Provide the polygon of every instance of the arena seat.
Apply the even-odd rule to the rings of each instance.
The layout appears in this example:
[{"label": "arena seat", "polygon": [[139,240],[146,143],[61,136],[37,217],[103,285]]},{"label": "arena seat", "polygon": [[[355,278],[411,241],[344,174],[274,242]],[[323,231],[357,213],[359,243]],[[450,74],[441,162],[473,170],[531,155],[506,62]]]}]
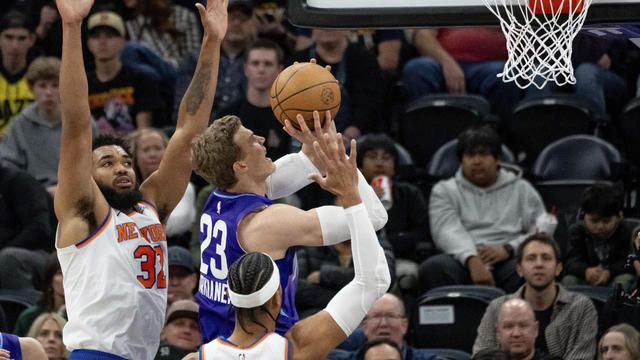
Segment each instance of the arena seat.
[{"label": "arena seat", "polygon": [[611,144],[597,137],[590,135],[572,135],[557,140],[545,147],[536,160],[532,168],[532,174],[538,180],[565,180],[569,179],[576,180],[611,180],[613,172],[612,164],[622,162],[621,153]]},{"label": "arena seat", "polygon": [[409,104],[400,119],[399,142],[407,148],[418,166],[424,167],[438,149],[448,141],[455,138],[464,130],[472,125],[479,124],[488,119],[490,114],[490,105],[486,99],[477,95],[466,95],[438,94],[425,96]]},{"label": "arena seat", "polygon": [[577,134],[593,134],[597,124],[604,115],[590,103],[574,95],[564,94],[553,94],[551,95],[522,100],[514,109],[512,119],[502,124],[508,144],[513,150],[521,164],[526,167],[530,166],[545,147],[554,141],[567,136]]},{"label": "arena seat", "polygon": [[640,146],[637,145],[640,143],[640,97],[636,97],[626,105],[619,117],[620,134],[623,146],[623,150],[629,161],[640,167]]},{"label": "arena seat", "polygon": [[505,294],[503,290],[495,287],[474,285],[454,285],[437,287],[428,291],[418,299],[418,317],[416,323],[415,345],[420,348],[447,348],[461,350],[471,354],[473,344],[477,335],[477,329],[486,308],[492,300]]}]

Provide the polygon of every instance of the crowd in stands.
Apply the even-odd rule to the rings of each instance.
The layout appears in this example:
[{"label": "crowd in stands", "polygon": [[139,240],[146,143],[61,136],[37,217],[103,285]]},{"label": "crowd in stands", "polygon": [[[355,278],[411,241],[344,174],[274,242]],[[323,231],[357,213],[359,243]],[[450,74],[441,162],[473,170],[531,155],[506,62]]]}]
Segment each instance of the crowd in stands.
[{"label": "crowd in stands", "polygon": [[[390,268],[393,289],[374,304],[357,331],[329,356],[333,359],[437,359],[439,352],[414,347],[419,297],[434,288],[450,285],[481,285],[501,288],[507,294],[490,302],[479,325],[473,348],[465,350],[476,359],[613,359],[612,352],[624,353],[616,359],[640,359],[640,318],[606,329],[598,327],[605,313],[576,289],[586,286],[611,295],[616,284],[633,292],[640,284],[640,260],[632,258],[640,232],[640,206],[636,203],[639,163],[632,163],[623,150],[619,120],[629,102],[640,95],[640,49],[621,36],[602,37],[585,29],[575,38],[573,59],[577,84],[524,90],[495,76],[502,71],[507,56],[506,41],[499,27],[392,30],[360,30],[302,29],[288,23],[281,4],[255,0],[229,0],[228,29],[221,44],[218,82],[209,123],[225,115],[237,115],[245,126],[264,138],[267,156],[275,160],[302,147],[276,121],[270,107],[271,83],[286,66],[314,58],[322,66],[328,65],[341,87],[341,106],[334,123],[346,142],[357,138],[357,165],[368,184],[381,175],[389,181],[388,223],[376,232]],[[57,191],[61,125],[59,86],[62,24],[53,0],[2,0],[0,16],[0,300],[17,296],[30,306],[12,318],[0,311],[0,331],[37,339],[50,359],[65,359],[69,354],[61,341],[66,315],[62,274],[54,246],[57,224],[52,203]],[[84,42],[93,136],[109,134],[128,140],[138,183],[156,172],[175,128],[179,106],[196,69],[203,27],[190,0],[97,0],[85,26]],[[515,107],[522,101],[554,93],[572,94],[606,114],[601,135],[621,152],[625,176],[613,172],[606,178],[588,179],[573,206],[578,210],[557,221],[567,227],[561,238],[543,223],[554,215],[530,167],[532,162],[507,164],[502,157]],[[214,188],[194,172],[184,195],[166,223],[169,269],[167,314],[156,359],[179,359],[198,348],[204,339],[197,320],[201,257],[200,215]],[[398,134],[403,108],[426,96],[445,93],[481,95],[491,104],[491,120],[466,129],[457,136],[455,175],[442,179],[430,178],[420,166],[413,163]],[[295,304],[301,319],[322,309],[354,275],[350,240],[328,247],[295,246],[299,274]],[[313,185],[278,201],[307,210],[334,203],[336,198]],[[382,197],[385,189],[373,184],[376,195]]]}]

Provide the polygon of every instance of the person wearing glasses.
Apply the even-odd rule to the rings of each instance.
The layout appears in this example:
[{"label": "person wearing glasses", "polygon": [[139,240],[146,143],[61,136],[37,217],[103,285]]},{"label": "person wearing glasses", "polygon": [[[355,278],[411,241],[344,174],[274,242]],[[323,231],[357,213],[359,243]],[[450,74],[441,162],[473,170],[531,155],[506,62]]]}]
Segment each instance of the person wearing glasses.
[{"label": "person wearing glasses", "polygon": [[[366,338],[367,343],[382,339],[386,339],[390,340],[397,345],[400,350],[402,356],[402,360],[438,360],[436,353],[423,349],[418,349],[408,345],[404,337],[408,330],[409,322],[405,312],[405,307],[403,301],[398,297],[391,293],[386,293],[375,302],[370,309],[364,319],[361,326]],[[333,354],[333,359],[340,360],[352,360],[364,358],[364,354],[368,349],[366,344],[356,351],[348,352],[341,354]]]}]

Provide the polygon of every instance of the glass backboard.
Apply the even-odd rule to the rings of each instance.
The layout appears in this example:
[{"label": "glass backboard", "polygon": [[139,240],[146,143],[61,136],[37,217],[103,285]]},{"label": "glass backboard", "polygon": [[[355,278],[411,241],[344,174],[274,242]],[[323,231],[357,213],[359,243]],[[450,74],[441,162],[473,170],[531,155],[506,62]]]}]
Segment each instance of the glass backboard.
[{"label": "glass backboard", "polygon": [[[287,9],[289,19],[295,24],[301,26],[332,28],[397,28],[420,27],[498,25],[498,20],[485,6],[482,0],[288,0]],[[592,4],[587,13],[586,24],[640,22],[640,0],[593,0]],[[518,2],[529,0],[511,0]]]}]

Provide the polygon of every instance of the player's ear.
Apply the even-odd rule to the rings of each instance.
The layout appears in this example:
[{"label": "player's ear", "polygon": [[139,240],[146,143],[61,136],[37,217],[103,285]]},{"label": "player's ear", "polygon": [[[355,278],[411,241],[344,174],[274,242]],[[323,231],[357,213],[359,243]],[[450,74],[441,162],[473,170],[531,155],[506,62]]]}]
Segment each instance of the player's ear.
[{"label": "player's ear", "polygon": [[233,163],[233,170],[235,174],[241,174],[245,172],[247,167],[245,163],[241,160],[240,160]]}]

